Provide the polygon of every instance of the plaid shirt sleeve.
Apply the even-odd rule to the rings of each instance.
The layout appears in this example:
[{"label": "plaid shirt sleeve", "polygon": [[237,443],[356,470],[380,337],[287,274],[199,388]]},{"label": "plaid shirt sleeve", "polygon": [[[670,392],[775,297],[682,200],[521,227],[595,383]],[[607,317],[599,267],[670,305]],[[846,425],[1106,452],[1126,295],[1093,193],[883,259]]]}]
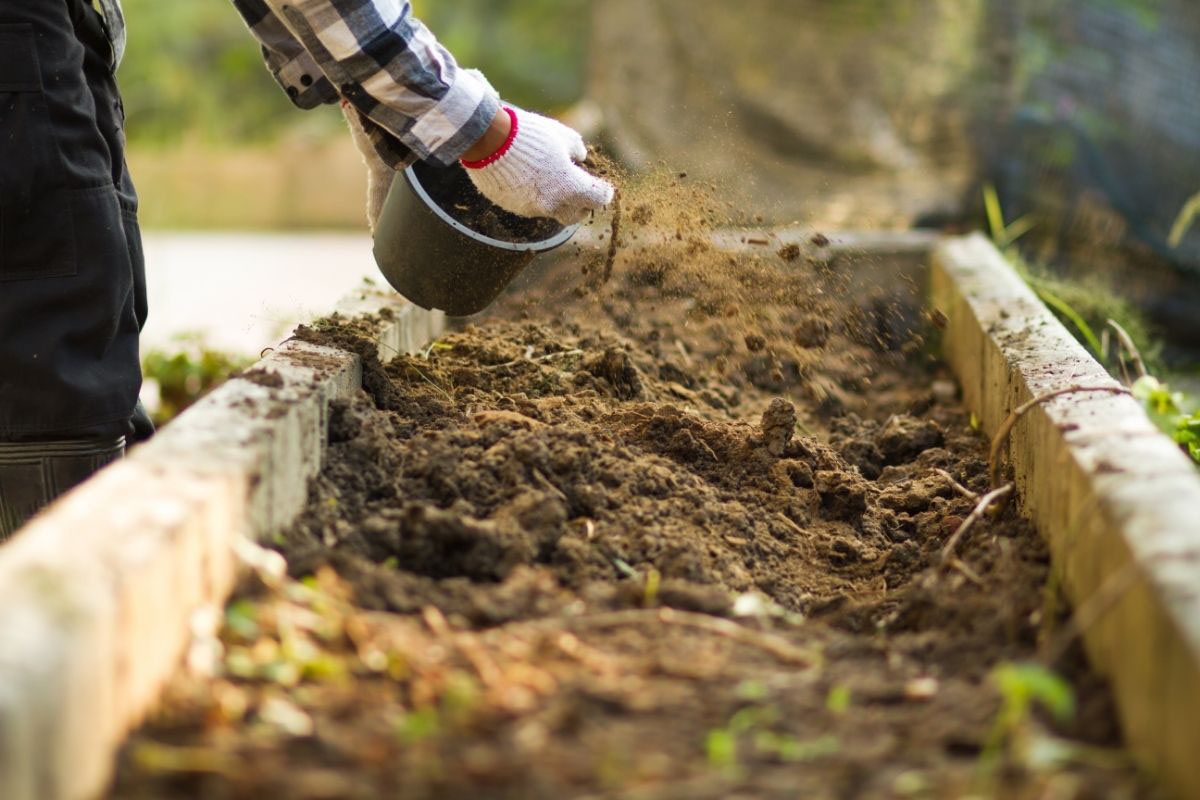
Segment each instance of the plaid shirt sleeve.
[{"label": "plaid shirt sleeve", "polygon": [[422,23],[412,18],[410,2],[399,0],[232,0],[262,47],[269,69],[297,106],[308,108],[335,101],[339,95],[355,106],[378,153],[386,162],[399,169],[419,159],[450,166],[482,136],[501,107],[484,82],[459,67],[453,57]]}]

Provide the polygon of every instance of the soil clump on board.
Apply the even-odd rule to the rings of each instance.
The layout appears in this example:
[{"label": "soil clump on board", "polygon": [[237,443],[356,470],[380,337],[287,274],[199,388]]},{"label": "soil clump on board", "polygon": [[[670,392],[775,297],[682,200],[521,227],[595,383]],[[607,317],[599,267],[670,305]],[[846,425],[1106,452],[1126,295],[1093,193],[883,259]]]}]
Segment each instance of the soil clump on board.
[{"label": "soil clump on board", "polygon": [[[248,581],[226,614],[216,677],[177,680],[167,703],[124,748],[113,797],[496,798],[1054,797],[1150,796],[1122,756],[1108,691],[1074,648],[1053,667],[1073,684],[1079,709],[1068,720],[1034,710],[1013,728],[998,728],[997,665],[1031,662],[1061,627],[1066,610],[1051,590],[1046,548],[1012,503],[1000,518],[986,517],[959,546],[957,566],[943,567],[940,550],[974,506],[937,469],[974,492],[987,491],[987,443],[951,393],[920,328],[903,307],[845,294],[846,278],[782,245],[730,252],[705,238],[718,214],[710,195],[671,175],[687,202],[651,205],[625,193],[628,222],[611,281],[600,283],[607,250],[571,259],[502,301],[489,316],[441,338],[421,353],[378,362],[367,324],[334,319],[301,331],[301,337],[364,354],[364,392],[330,408],[327,466],[312,483],[307,511],[275,544],[297,582]],[[1029,757],[1031,743],[1057,748],[1049,765]]]}]

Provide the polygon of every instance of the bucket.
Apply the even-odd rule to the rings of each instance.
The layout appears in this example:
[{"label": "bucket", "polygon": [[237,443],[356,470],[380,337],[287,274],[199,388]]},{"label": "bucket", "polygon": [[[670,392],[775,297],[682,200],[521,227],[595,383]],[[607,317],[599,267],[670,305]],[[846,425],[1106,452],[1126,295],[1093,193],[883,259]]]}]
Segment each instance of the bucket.
[{"label": "bucket", "polygon": [[452,316],[467,316],[484,310],[538,254],[565,244],[574,234],[580,225],[565,226],[552,219],[519,217],[498,207],[479,194],[462,166],[440,167],[418,162],[394,178],[374,231],[374,257],[383,275],[395,289],[419,307],[441,310]]}]

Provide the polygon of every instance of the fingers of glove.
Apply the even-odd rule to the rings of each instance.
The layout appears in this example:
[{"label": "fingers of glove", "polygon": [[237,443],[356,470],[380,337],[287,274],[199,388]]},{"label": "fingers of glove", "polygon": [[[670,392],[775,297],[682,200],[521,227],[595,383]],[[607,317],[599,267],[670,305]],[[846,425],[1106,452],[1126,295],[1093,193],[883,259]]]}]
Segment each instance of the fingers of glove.
[{"label": "fingers of glove", "polygon": [[552,125],[558,136],[565,145],[571,159],[576,162],[581,162],[587,158],[587,148],[583,138],[579,132],[559,121],[547,118]]},{"label": "fingers of glove", "polygon": [[594,176],[577,166],[573,165],[569,169],[569,184],[562,199],[553,210],[551,215],[562,224],[572,224],[581,220],[591,211],[599,210],[612,201],[614,190],[611,184]]},{"label": "fingers of glove", "polygon": [[588,153],[586,145],[581,135],[572,131],[574,138],[570,143],[569,149],[569,153],[573,161],[577,163],[582,162],[587,159]]},{"label": "fingers of glove", "polygon": [[612,184],[605,180],[595,176],[578,166],[572,166],[572,170],[578,180],[582,181],[585,188],[581,195],[587,203],[590,209],[597,210],[606,206],[613,201],[615,190]]}]

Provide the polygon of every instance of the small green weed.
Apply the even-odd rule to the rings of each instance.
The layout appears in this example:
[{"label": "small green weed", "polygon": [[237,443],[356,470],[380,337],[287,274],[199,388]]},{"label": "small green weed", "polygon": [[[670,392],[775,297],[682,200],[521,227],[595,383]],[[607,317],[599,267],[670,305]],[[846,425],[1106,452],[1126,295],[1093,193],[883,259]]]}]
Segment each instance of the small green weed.
[{"label": "small green weed", "polygon": [[[705,749],[708,762],[711,767],[732,777],[740,776],[743,771],[743,746],[751,745],[756,756],[791,763],[799,763],[836,755],[841,747],[839,738],[831,734],[805,740],[778,730],[782,715],[778,707],[769,701],[769,689],[762,681],[748,680],[739,684],[735,691],[738,697],[749,704],[732,714],[726,725],[709,731],[705,739]],[[826,704],[836,713],[843,713],[849,702],[849,693],[842,693],[835,686]]]},{"label": "small green weed", "polygon": [[437,709],[428,707],[405,712],[395,720],[395,733],[405,744],[413,744],[431,739],[437,736],[441,730],[441,722]]},{"label": "small green weed", "polygon": [[829,711],[835,714],[841,715],[845,713],[849,710],[852,698],[850,690],[847,686],[837,685],[830,689],[826,701],[826,706]]},{"label": "small green weed", "polygon": [[1068,722],[1074,717],[1076,706],[1073,689],[1065,680],[1050,670],[1038,664],[1005,662],[996,667],[991,674],[991,679],[1001,696],[1001,707],[995,718],[979,759],[980,772],[984,776],[990,776],[1004,759],[1024,764],[1037,743],[1039,736],[1033,725],[1033,711],[1036,706],[1042,706],[1059,722]]},{"label": "small green weed", "polygon": [[157,386],[159,400],[156,408],[150,410],[155,425],[163,425],[231,376],[251,363],[249,359],[213,349],[205,344],[202,337],[196,334],[186,334],[176,338],[178,346],[175,350],[153,349],[145,353],[142,359],[142,369],[145,381]]},{"label": "small green weed", "polygon": [[1182,393],[1171,391],[1168,385],[1151,376],[1144,376],[1134,383],[1132,389],[1135,398],[1141,402],[1151,420],[1185,450],[1193,460],[1200,464],[1200,409],[1187,409],[1187,401]]}]

